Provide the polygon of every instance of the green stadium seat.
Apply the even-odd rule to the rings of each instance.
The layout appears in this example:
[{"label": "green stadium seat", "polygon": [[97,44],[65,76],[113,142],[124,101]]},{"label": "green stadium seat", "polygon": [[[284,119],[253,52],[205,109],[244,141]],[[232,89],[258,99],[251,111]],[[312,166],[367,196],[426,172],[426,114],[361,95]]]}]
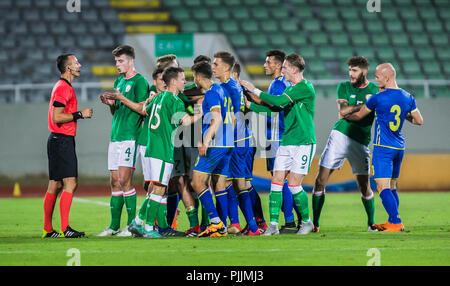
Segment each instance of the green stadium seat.
[{"label": "green stadium seat", "polygon": [[325,47],[320,47],[319,50],[319,56],[323,59],[328,60],[332,60],[336,58],[336,52],[334,47],[327,46]]},{"label": "green stadium seat", "polygon": [[402,61],[408,61],[415,60],[415,52],[413,48],[401,48],[396,50],[397,57]]},{"label": "green stadium seat", "polygon": [[241,24],[241,29],[246,32],[248,33],[252,33],[260,31],[259,30],[258,23],[254,20],[248,20],[242,23]]},{"label": "green stadium seat", "polygon": [[249,43],[248,42],[246,35],[241,33],[237,33],[230,36],[229,39],[232,45],[236,47],[237,48],[247,47]]},{"label": "green stadium seat", "polygon": [[352,0],[335,0],[335,5],[339,7],[346,7],[350,6],[354,4],[354,1]]},{"label": "green stadium seat", "polygon": [[403,69],[404,73],[408,75],[408,78],[420,78],[420,76],[423,76],[421,70],[419,63],[416,61],[407,61],[402,64]]},{"label": "green stadium seat", "polygon": [[315,33],[317,34],[313,34],[310,36],[310,40],[313,45],[324,45],[328,43],[327,35],[323,33]]},{"label": "green stadium seat", "polygon": [[268,45],[268,37],[263,33],[254,33],[256,34],[252,34],[248,37],[250,37],[250,41],[251,45],[255,47],[259,47]]},{"label": "green stadium seat", "polygon": [[291,19],[286,19],[281,21],[280,26],[281,30],[284,32],[290,33],[294,33],[299,31],[297,23],[295,19],[289,18]]},{"label": "green stadium seat", "polygon": [[260,7],[256,7],[252,9],[251,8],[253,18],[261,20],[266,20],[268,17],[269,19],[269,12],[268,8],[267,8],[263,6],[258,6]]},{"label": "green stadium seat", "polygon": [[171,14],[175,20],[179,21],[181,22],[186,20],[191,19],[191,17],[188,9],[180,8],[173,10],[173,12]]},{"label": "green stadium seat", "polygon": [[386,29],[390,34],[399,33],[403,33],[404,31],[403,25],[401,21],[399,20],[397,21],[392,21],[388,24],[386,25]]},{"label": "green stadium seat", "polygon": [[448,4],[449,4],[447,0],[435,0],[434,2],[436,6],[440,7],[445,8],[447,7],[448,9]]},{"label": "green stadium seat", "polygon": [[[209,1],[204,1],[206,6],[213,8],[216,8],[222,5],[222,1],[220,0],[207,0]],[[225,2],[227,2],[226,0]]]},{"label": "green stadium seat", "polygon": [[405,46],[409,45],[409,38],[407,34],[399,34],[397,35],[393,35],[392,38],[392,44],[395,46]]},{"label": "green stadium seat", "polygon": [[281,3],[281,1],[277,0],[263,0],[264,5],[269,6],[273,6],[282,4]]},{"label": "green stadium seat", "polygon": [[[400,17],[404,20],[414,20],[418,18],[418,14],[416,9],[411,9],[411,7],[407,9],[400,9],[399,11]],[[427,9],[429,9],[428,7]]]},{"label": "green stadium seat", "polygon": [[383,21],[380,15],[381,13],[375,13],[377,12],[370,13],[363,11],[365,12],[360,13],[360,15],[361,19],[365,22],[372,21]]},{"label": "green stadium seat", "polygon": [[201,23],[202,31],[208,33],[218,33],[219,31],[219,29],[218,22],[213,20],[207,20],[202,22]]},{"label": "green stadium seat", "polygon": [[289,3],[299,5],[306,5],[308,4],[308,0],[287,0]]},{"label": "green stadium seat", "polygon": [[341,17],[347,20],[357,19],[360,12],[355,8],[349,8],[345,7],[345,8],[340,10],[340,13]]},{"label": "green stadium seat", "polygon": [[267,20],[263,22],[261,26],[263,31],[269,33],[274,33],[278,31],[279,29],[277,22],[278,21],[272,20]]},{"label": "green stadium seat", "polygon": [[273,8],[271,8],[271,14],[273,18],[278,19],[285,19],[289,17],[289,14],[287,9],[283,6],[277,6]]},{"label": "green stadium seat", "polygon": [[434,60],[436,58],[434,53],[433,49],[429,48],[430,49],[420,49],[417,54],[417,58],[421,61],[427,61]]},{"label": "green stadium seat", "polygon": [[414,1],[412,0],[395,0],[395,4],[398,6],[412,6],[414,3]]},{"label": "green stadium seat", "polygon": [[367,31],[372,34],[383,33],[384,29],[383,22],[379,21],[372,21],[365,23]]},{"label": "green stadium seat", "polygon": [[[382,7],[382,12],[380,14],[381,18],[385,20],[391,21],[394,20],[398,20],[398,14],[396,10],[392,7],[389,9],[383,9]],[[375,14],[377,13],[373,13],[371,14]]]},{"label": "green stadium seat", "polygon": [[212,11],[212,15],[215,20],[225,20],[230,18],[230,17],[229,13],[227,9],[215,9],[213,10]]},{"label": "green stadium seat", "polygon": [[288,39],[292,45],[297,46],[303,46],[307,44],[307,36],[300,32],[296,32],[298,33],[293,34],[288,37]]},{"label": "green stadium seat", "polygon": [[262,3],[262,1],[260,0],[246,0],[244,1],[246,6],[254,6],[261,5]]},{"label": "green stadium seat", "polygon": [[221,23],[221,28],[223,32],[228,33],[236,33],[239,31],[239,27],[238,23],[234,20],[233,19],[229,19],[227,20],[223,20]]},{"label": "green stadium seat", "polygon": [[269,41],[275,46],[283,46],[287,45],[288,41],[287,42],[287,37],[283,34],[278,33],[278,34],[271,35]]},{"label": "green stadium seat", "polygon": [[316,5],[324,6],[328,6],[330,5],[330,1],[328,0],[316,0],[314,1]]},{"label": "green stadium seat", "polygon": [[362,21],[358,19],[353,19],[355,20],[351,20],[343,21],[344,26],[347,31],[353,34],[364,33],[364,26]]},{"label": "green stadium seat", "polygon": [[433,21],[427,21],[425,24],[425,25],[427,32],[432,33],[444,33],[443,27],[440,21],[436,21],[437,20]]},{"label": "green stadium seat", "polygon": [[180,7],[182,3],[181,2],[183,1],[179,0],[166,0],[163,2],[164,6],[173,7]]},{"label": "green stadium seat", "polygon": [[353,50],[351,47],[347,46],[339,46],[341,47],[337,47],[336,52],[336,57],[341,61],[345,61],[354,55]]},{"label": "green stadium seat", "polygon": [[448,48],[449,42],[448,36],[443,35],[439,34],[436,34],[431,36],[431,42],[436,46],[447,46]]},{"label": "green stadium seat", "polygon": [[365,34],[354,34],[356,35],[352,35],[351,40],[352,38],[352,42],[357,46],[361,46],[360,45],[368,46],[370,44],[369,41],[369,37]]},{"label": "green stadium seat", "polygon": [[430,87],[430,91],[434,97],[450,97],[450,86],[446,85],[448,86],[434,86]]},{"label": "green stadium seat", "polygon": [[413,45],[418,47],[427,46],[429,45],[429,39],[426,33],[422,34],[421,33],[420,37],[413,37],[412,36],[411,41]]},{"label": "green stadium seat", "polygon": [[356,48],[356,52],[355,54],[357,55],[366,57],[369,61],[369,64],[372,65],[372,64],[375,59],[375,51],[373,48],[373,47],[368,46],[366,47],[358,47]]},{"label": "green stadium seat", "polygon": [[327,20],[328,19],[338,19],[338,10],[334,8],[330,8],[322,7],[321,8],[319,11],[319,17],[320,17]]},{"label": "green stadium seat", "polygon": [[201,1],[199,0],[183,0],[184,4],[190,7],[197,7],[201,6]]},{"label": "green stadium seat", "polygon": [[348,37],[347,34],[343,33],[339,33],[337,34],[332,34],[331,37],[331,43],[334,45],[348,45],[349,43],[350,42]]},{"label": "green stadium seat", "polygon": [[241,20],[247,20],[249,17],[249,12],[247,8],[245,7],[233,7],[233,10],[231,14],[235,17],[234,18]]},{"label": "green stadium seat", "polygon": [[204,8],[199,8],[194,10],[192,14],[192,17],[197,20],[205,20],[210,18],[209,12],[208,9]]},{"label": "green stadium seat", "polygon": [[450,13],[449,9],[439,9],[438,12],[439,10],[439,15],[442,19],[446,20],[450,19]]},{"label": "green stadium seat", "polygon": [[308,59],[316,57],[316,52],[314,47],[310,46],[306,46],[304,47],[300,47],[299,50],[300,55],[301,55],[306,59]]},{"label": "green stadium seat", "polygon": [[377,56],[380,61],[385,62],[390,62],[394,60],[395,58],[394,50],[393,49],[389,47],[385,47],[377,50]]},{"label": "green stadium seat", "polygon": [[189,20],[190,21],[184,21],[182,26],[181,24],[180,26],[182,31],[188,33],[194,33],[199,31],[199,26],[197,22]]},{"label": "green stadium seat", "polygon": [[313,13],[310,7],[306,5],[300,5],[295,7],[294,15],[295,17],[300,19],[301,20],[305,19],[312,18],[314,17]]},{"label": "green stadium seat", "polygon": [[435,61],[428,61],[423,64],[424,73],[431,79],[437,75],[439,75],[442,73],[439,62]]},{"label": "green stadium seat", "polygon": [[242,4],[241,1],[242,0],[228,0],[224,1],[225,5],[230,6],[238,6]]},{"label": "green stadium seat", "polygon": [[389,38],[387,34],[372,34],[371,37],[371,44],[374,46],[381,47],[385,46],[389,46],[390,44]]},{"label": "green stadium seat", "polygon": [[437,14],[434,8],[433,7],[429,7],[429,9],[418,9],[419,13],[421,18],[425,20],[433,20],[437,19]]},{"label": "green stadium seat", "polygon": [[[442,48],[437,48],[436,51],[437,58],[440,60],[445,61],[449,60],[450,62],[450,49],[440,47]],[[450,72],[448,73],[449,75],[450,73]]]},{"label": "green stadium seat", "polygon": [[321,31],[321,26],[319,21],[315,19],[309,19],[307,20],[301,21],[301,25],[303,29],[304,30],[310,32],[317,32]]},{"label": "green stadium seat", "polygon": [[406,22],[405,21],[405,25],[406,31],[407,31],[412,34],[413,33],[423,33],[424,31],[423,25],[421,21],[414,20],[410,20]]},{"label": "green stadium seat", "polygon": [[324,25],[325,30],[329,32],[330,33],[344,33],[344,27],[342,22],[338,20],[329,20],[325,22]]}]

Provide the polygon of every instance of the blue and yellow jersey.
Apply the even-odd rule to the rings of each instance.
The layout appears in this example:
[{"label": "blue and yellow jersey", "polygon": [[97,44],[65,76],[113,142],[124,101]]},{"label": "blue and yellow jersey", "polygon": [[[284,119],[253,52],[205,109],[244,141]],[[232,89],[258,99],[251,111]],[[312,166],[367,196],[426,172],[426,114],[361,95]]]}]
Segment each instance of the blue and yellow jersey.
[{"label": "blue and yellow jersey", "polygon": [[[267,130],[266,137],[267,135],[267,140],[272,141],[280,141],[284,130],[284,112],[280,111],[276,116],[271,117],[267,116]],[[287,87],[291,86],[291,83],[286,80],[284,76],[280,76],[272,81],[268,89],[268,93],[274,95],[282,95]]]},{"label": "blue and yellow jersey", "polygon": [[234,131],[235,145],[241,147],[250,146],[250,139],[251,137],[249,128],[245,122],[244,112],[245,106],[243,96],[243,89],[237,81],[231,78],[226,82],[220,84],[230,95],[235,116],[236,116],[236,126]]},{"label": "blue and yellow jersey", "polygon": [[232,105],[232,101],[227,91],[217,84],[213,84],[210,89],[206,91],[203,102],[202,101],[203,118],[202,128],[203,136],[205,136],[210,126],[212,118],[211,110],[214,108],[220,107],[221,116],[223,121],[212,140],[209,147],[234,147],[233,128]]},{"label": "blue and yellow jersey", "polygon": [[378,146],[404,150],[405,146],[404,138],[401,131],[405,118],[409,112],[413,112],[417,110],[416,103],[414,97],[402,89],[391,89],[389,88],[370,97],[366,103],[366,108],[370,111],[375,111],[375,127],[373,145]]}]

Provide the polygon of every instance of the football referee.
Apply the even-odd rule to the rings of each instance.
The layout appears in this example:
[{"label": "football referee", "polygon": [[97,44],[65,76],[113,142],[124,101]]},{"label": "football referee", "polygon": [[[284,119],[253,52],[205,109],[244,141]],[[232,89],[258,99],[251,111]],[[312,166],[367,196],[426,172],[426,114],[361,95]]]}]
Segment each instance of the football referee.
[{"label": "football referee", "polygon": [[[79,232],[71,228],[68,221],[70,209],[74,192],[77,187],[77,179],[78,175],[77,166],[77,159],[75,149],[75,139],[77,124],[77,120],[85,118],[91,118],[93,112],[92,108],[87,108],[77,112],[77,99],[72,84],[74,78],[79,77],[81,65],[73,54],[63,54],[58,57],[56,63],[58,69],[61,73],[61,77],[53,88],[49,105],[48,118],[48,125],[50,133],[47,144],[47,149],[49,169],[49,182],[43,205],[44,213],[44,223],[43,238],[56,238],[60,237],[71,238],[77,238],[85,236],[85,232]],[[54,230],[52,224],[52,216],[57,196],[62,190],[59,206],[60,210],[61,226],[59,233]]]}]

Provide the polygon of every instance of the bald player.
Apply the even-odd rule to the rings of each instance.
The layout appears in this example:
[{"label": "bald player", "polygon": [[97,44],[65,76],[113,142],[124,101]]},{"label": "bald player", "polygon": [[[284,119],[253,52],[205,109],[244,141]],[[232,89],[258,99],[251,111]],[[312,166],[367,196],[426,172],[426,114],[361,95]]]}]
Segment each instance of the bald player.
[{"label": "bald player", "polygon": [[370,97],[359,111],[354,108],[345,110],[341,110],[340,115],[350,120],[360,120],[374,111],[376,115],[373,145],[374,145],[372,158],[373,174],[383,205],[389,216],[388,222],[375,226],[378,230],[388,232],[395,232],[404,231],[404,226],[400,218],[398,209],[399,205],[399,198],[397,192],[397,182],[400,172],[401,163],[404,155],[405,147],[405,140],[401,132],[402,127],[405,119],[416,125],[423,125],[423,119],[413,96],[397,86],[396,79],[396,72],[391,63],[384,63],[377,66],[375,73],[375,80],[382,91]]}]

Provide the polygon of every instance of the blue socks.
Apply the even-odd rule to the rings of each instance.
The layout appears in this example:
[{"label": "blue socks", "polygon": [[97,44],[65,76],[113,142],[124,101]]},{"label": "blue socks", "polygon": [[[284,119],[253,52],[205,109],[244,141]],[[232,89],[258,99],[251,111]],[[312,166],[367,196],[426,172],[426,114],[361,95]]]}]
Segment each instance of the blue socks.
[{"label": "blue socks", "polygon": [[240,207],[248,224],[249,230],[252,232],[256,232],[258,229],[253,213],[252,203],[250,197],[250,192],[253,187],[250,188],[242,191],[238,194],[239,204]]},{"label": "blue socks", "polygon": [[263,222],[265,221],[262,209],[261,202],[260,198],[257,192],[254,188],[253,185],[250,190],[249,194],[251,201],[253,210],[255,217],[257,217]]},{"label": "blue socks", "polygon": [[198,196],[200,200],[203,207],[205,208],[208,215],[211,221],[214,219],[220,218],[219,217],[219,216],[216,209],[211,192],[209,188],[207,188],[201,192]]},{"label": "blue socks", "polygon": [[388,222],[394,224],[402,223],[401,222],[401,218],[400,220],[398,209],[397,202],[393,194],[392,190],[388,188],[381,191],[380,196],[382,200],[382,203],[387,212],[389,216],[389,218]]},{"label": "blue socks", "polygon": [[239,221],[238,200],[234,191],[232,184],[226,188],[228,199],[228,215],[230,220],[230,224],[239,223]]},{"label": "blue socks", "polygon": [[228,200],[227,189],[224,190],[215,192],[216,199],[216,203],[218,207],[219,217],[226,227],[227,226],[228,208]]},{"label": "blue socks", "polygon": [[285,222],[293,222],[294,220],[293,207],[294,205],[293,200],[293,196],[290,190],[289,189],[287,180],[283,186],[282,193],[283,197],[282,210],[284,214],[285,220]]},{"label": "blue socks", "polygon": [[397,189],[393,189],[391,190],[393,195],[395,199],[397,204],[397,209],[399,206],[399,199],[397,191]]}]

